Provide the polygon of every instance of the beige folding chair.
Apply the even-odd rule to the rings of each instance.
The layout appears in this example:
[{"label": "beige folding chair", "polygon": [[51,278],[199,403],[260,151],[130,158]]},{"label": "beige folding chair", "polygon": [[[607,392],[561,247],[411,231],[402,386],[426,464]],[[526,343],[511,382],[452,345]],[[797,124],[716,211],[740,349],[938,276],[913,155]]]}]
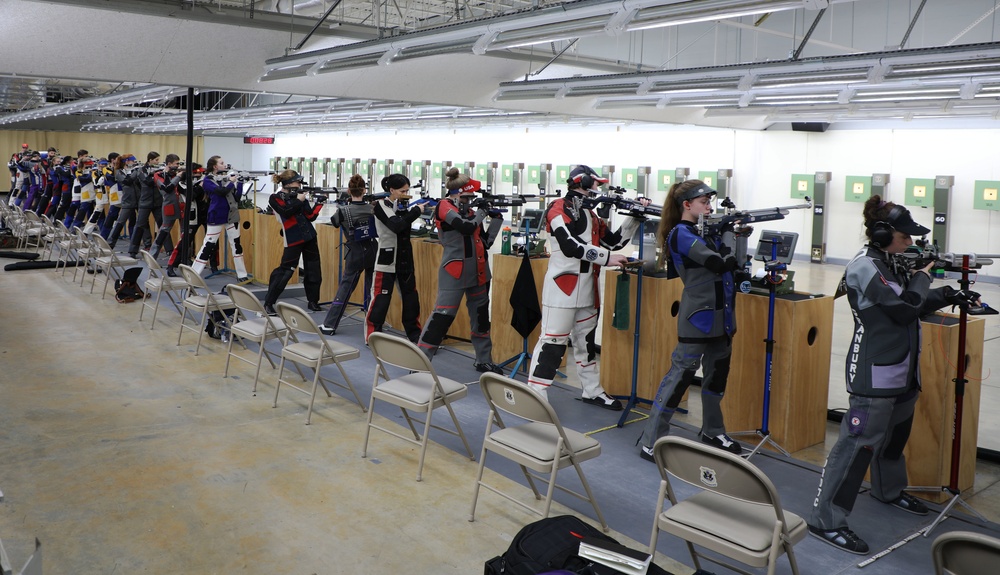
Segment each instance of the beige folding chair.
[{"label": "beige folding chair", "polygon": [[[212,293],[199,274],[189,266],[182,264],[178,266],[188,286],[188,295],[182,302],[180,327],[177,344],[179,347],[181,337],[185,329],[198,332],[198,339],[195,356],[200,352],[200,345],[205,331],[206,319],[214,324],[215,320],[211,316],[211,312],[217,311],[225,315],[227,311],[232,310],[234,305],[229,296]],[[199,311],[201,315],[197,327],[188,326],[185,321],[188,311],[192,311],[192,319]],[[217,324],[216,327],[222,327]]]},{"label": "beige folding chair", "polygon": [[980,575],[990,573],[994,573],[1000,563],[1000,539],[979,533],[964,531],[956,531],[943,534],[933,541],[931,550],[936,575]]},{"label": "beige folding chair", "polygon": [[72,235],[61,221],[54,221],[47,216],[42,216],[42,221],[46,222],[49,230],[44,239],[45,241],[40,259],[47,260],[51,258],[56,249],[62,250],[66,242],[72,239]]},{"label": "beige folding chair", "polygon": [[163,294],[165,294],[178,313],[182,313],[179,302],[184,299],[184,292],[189,287],[184,277],[169,277],[151,254],[145,250],[140,250],[140,255],[148,270],[148,277],[143,286],[147,296],[155,292],[156,296],[155,300],[151,297],[144,298],[140,307],[139,322],[143,320],[144,310],[148,307],[153,310],[150,329],[155,328],[155,321],[159,305]]},{"label": "beige folding chair", "polygon": [[[74,228],[78,240],[79,246],[77,250],[77,258],[78,262],[82,261],[83,271],[78,270],[81,266],[78,264],[74,269],[73,281],[75,282],[77,272],[80,271],[81,277],[80,286],[83,287],[87,273],[91,271],[90,266],[90,260],[109,255],[109,253],[101,250],[91,234],[83,232],[80,228]],[[96,268],[94,272],[96,275]]]},{"label": "beige folding chair", "polygon": [[[368,344],[375,357],[377,364],[372,390],[362,456],[366,458],[370,432],[374,428],[409,442],[421,446],[416,480],[421,481],[430,427],[461,438],[470,459],[475,460],[451,404],[467,395],[468,390],[466,384],[438,376],[426,355],[413,343],[405,339],[377,331],[369,336]],[[373,423],[373,416],[376,399],[399,406],[412,434],[412,439],[393,430]],[[446,408],[455,427],[455,431],[432,424],[433,409],[440,407]],[[393,366],[411,372],[394,378],[389,378],[387,366]],[[409,411],[426,414],[422,422],[411,417]],[[423,433],[418,433],[413,422],[423,423]]]},{"label": "beige folding chair", "polygon": [[58,244],[60,251],[60,256],[55,269],[58,271],[61,267],[61,275],[65,277],[66,270],[71,262],[77,267],[80,261],[84,258],[89,251],[89,246],[85,245],[82,236],[82,230],[76,228],[72,230],[68,229],[61,221],[57,220],[55,224],[66,231],[67,239]]},{"label": "beige folding chair", "polygon": [[32,211],[22,211],[23,217],[23,223],[21,227],[21,235],[19,248],[27,249],[32,247],[37,251],[42,247],[44,236],[48,233],[49,229],[47,225],[38,214]]},{"label": "beige folding chair", "polygon": [[[277,408],[277,400],[281,385],[284,384],[310,396],[306,424],[310,424],[317,388],[322,385],[328,396],[332,395],[326,383],[330,383],[351,391],[362,411],[366,409],[343,367],[342,362],[360,357],[360,351],[356,348],[338,341],[325,337],[309,314],[302,308],[279,301],[275,307],[287,331],[278,371],[278,375],[273,406]],[[313,383],[311,391],[282,379],[283,372],[286,361],[308,367],[314,371]],[[322,377],[320,373],[322,366],[335,364],[344,380],[344,384]],[[300,339],[303,334],[316,337],[308,340]]]},{"label": "beige folding chair", "polygon": [[100,255],[94,259],[94,265],[95,271],[90,292],[92,295],[97,277],[97,272],[102,272],[106,275],[102,294],[102,300],[106,295],[107,287],[112,278],[117,280],[122,279],[125,270],[129,267],[137,266],[140,261],[129,256],[120,256],[111,248],[106,239],[101,236],[99,232],[95,231],[90,234],[90,238],[96,251]]},{"label": "beige folding chair", "polygon": [[[782,553],[787,554],[793,575],[799,575],[793,547],[806,536],[808,529],[804,520],[796,514],[783,510],[777,491],[769,478],[754,465],[741,457],[701,443],[673,436],[664,436],[653,445],[654,457],[660,472],[661,481],[648,553],[654,553],[659,532],[664,531],[685,540],[697,570],[701,568],[699,557],[747,575],[751,572],[695,550],[696,545],[743,564],[757,568],[766,567],[768,575],[774,575],[777,561]],[[703,490],[679,503],[670,482],[671,476]],[[670,507],[664,510],[665,499],[669,499]]]},{"label": "beige folding chair", "polygon": [[[480,458],[469,521],[474,521],[480,486],[499,495],[535,514],[545,517],[549,515],[554,488],[591,503],[604,530],[608,532],[608,527],[581,467],[579,463],[600,456],[601,444],[593,438],[562,426],[552,406],[537,392],[524,383],[493,373],[484,373],[480,379],[480,385],[490,407],[483,446]],[[488,450],[519,464],[536,500],[543,499],[535,484],[535,478],[547,484],[543,512],[482,481]],[[575,468],[586,495],[556,484],[557,471],[570,466]],[[502,411],[528,422],[507,426],[501,416]],[[528,470],[548,474],[547,478],[532,473]]]},{"label": "beige folding chair", "polygon": [[[288,330],[281,318],[269,316],[258,298],[247,288],[234,284],[227,284],[226,289],[236,308],[231,326],[224,377],[228,377],[231,357],[235,357],[256,367],[253,391],[256,394],[262,358],[266,356],[272,368],[277,367],[273,359],[278,356],[266,350],[266,342],[271,339],[285,339]],[[245,349],[247,349],[246,341],[258,344],[258,352],[254,361],[233,352],[233,342],[238,338]]]}]

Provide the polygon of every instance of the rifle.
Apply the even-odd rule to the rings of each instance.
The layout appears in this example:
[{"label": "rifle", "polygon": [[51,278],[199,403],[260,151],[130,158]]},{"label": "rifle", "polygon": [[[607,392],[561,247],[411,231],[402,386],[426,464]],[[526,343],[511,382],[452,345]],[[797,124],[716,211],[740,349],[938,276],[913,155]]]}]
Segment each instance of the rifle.
[{"label": "rifle", "polygon": [[492,208],[522,207],[525,203],[538,200],[540,196],[536,195],[513,194],[509,196],[498,195],[494,195],[487,192],[482,192],[484,201],[485,199]]},{"label": "rifle", "polygon": [[[904,266],[912,270],[920,270],[933,262],[933,269],[941,269],[947,271],[961,271],[963,266],[963,258],[965,254],[959,254],[947,252],[941,253],[936,241],[929,242],[925,237],[917,240],[902,253],[896,255],[897,260],[901,262]],[[969,269],[979,269],[987,265],[991,265],[996,258],[1000,258],[1000,254],[981,254],[969,253]]]},{"label": "rifle", "polygon": [[697,231],[702,237],[720,234],[735,227],[737,223],[747,225],[758,222],[773,221],[783,219],[792,209],[811,209],[813,205],[811,199],[806,197],[807,203],[754,210],[737,210],[731,198],[726,197],[721,204],[724,209],[723,213],[715,214],[708,216],[701,215],[696,226]]},{"label": "rifle", "polygon": [[[660,206],[652,205],[643,206],[638,199],[630,199],[623,196],[625,189],[617,186],[611,186],[609,190],[611,194],[593,197],[584,197],[582,206],[587,209],[593,209],[603,205],[609,208],[613,206],[618,213],[631,216],[640,219],[644,219],[650,217],[659,218],[662,214],[662,210]],[[602,217],[608,217],[603,214]]]}]

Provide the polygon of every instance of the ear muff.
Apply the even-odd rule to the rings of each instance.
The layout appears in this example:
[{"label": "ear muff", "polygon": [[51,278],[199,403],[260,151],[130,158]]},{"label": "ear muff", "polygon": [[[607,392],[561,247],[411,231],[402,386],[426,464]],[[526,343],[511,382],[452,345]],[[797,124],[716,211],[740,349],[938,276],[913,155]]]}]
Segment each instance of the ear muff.
[{"label": "ear muff", "polygon": [[894,225],[900,216],[906,212],[906,208],[899,205],[894,205],[891,209],[885,220],[881,220],[874,222],[871,226],[871,242],[876,248],[885,249],[893,242],[893,233],[895,229]]}]

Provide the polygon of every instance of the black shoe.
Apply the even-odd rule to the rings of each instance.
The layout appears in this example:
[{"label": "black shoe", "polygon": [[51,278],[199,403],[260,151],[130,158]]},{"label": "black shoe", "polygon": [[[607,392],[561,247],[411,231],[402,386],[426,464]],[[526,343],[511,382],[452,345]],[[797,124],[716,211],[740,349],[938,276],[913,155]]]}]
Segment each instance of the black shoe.
[{"label": "black shoe", "polygon": [[809,526],[809,531],[811,535],[829,544],[849,552],[861,555],[866,555],[869,551],[869,546],[855,533],[851,529],[847,527],[831,530],[823,530],[813,526]]},{"label": "black shoe", "polygon": [[244,285],[249,284],[252,280],[249,276],[245,276],[243,277],[237,278],[237,285]]},{"label": "black shoe", "polygon": [[129,255],[131,258],[136,259],[138,258],[138,253],[131,253],[130,251]]},{"label": "black shoe", "polygon": [[278,315],[276,311],[273,306],[273,305],[265,303],[263,307],[264,307],[265,312],[270,316],[276,316]]},{"label": "black shoe", "polygon": [[316,312],[323,311],[323,309],[318,303],[314,302],[308,302],[307,307],[309,311]]},{"label": "black shoe", "polygon": [[640,457],[644,460],[655,463],[655,459],[654,457],[652,448],[647,448],[649,447],[642,446],[640,450]]},{"label": "black shoe", "polygon": [[485,373],[488,372],[496,373],[502,375],[503,375],[503,371],[500,367],[495,364],[491,362],[485,362],[483,363],[475,363],[474,366],[477,372]]},{"label": "black shoe", "polygon": [[605,392],[601,392],[600,394],[592,398],[582,398],[583,402],[602,407],[614,411],[623,411],[623,406],[619,401],[611,397]]},{"label": "black shoe", "polygon": [[892,501],[886,503],[907,512],[917,515],[928,515],[929,510],[923,502],[908,493],[902,492],[898,498]]},{"label": "black shoe", "polygon": [[331,328],[328,327],[322,324],[321,324],[317,326],[321,332],[322,333],[326,336],[331,336],[335,335],[336,331],[335,329]]},{"label": "black shoe", "polygon": [[742,454],[742,446],[726,434],[721,434],[715,437],[710,437],[703,434],[701,436],[703,443],[710,445],[737,455]]}]

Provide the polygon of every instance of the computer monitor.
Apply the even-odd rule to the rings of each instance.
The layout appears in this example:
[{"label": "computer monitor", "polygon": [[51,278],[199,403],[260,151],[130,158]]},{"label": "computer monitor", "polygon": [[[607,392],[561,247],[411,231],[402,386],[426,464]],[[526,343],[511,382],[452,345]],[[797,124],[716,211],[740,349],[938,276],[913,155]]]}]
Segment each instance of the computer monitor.
[{"label": "computer monitor", "polygon": [[531,233],[539,233],[543,215],[543,210],[537,209],[524,209],[521,215],[521,220],[520,227]]},{"label": "computer monitor", "polygon": [[768,230],[763,230],[757,248],[756,259],[764,261],[770,261],[772,257],[773,242],[777,241],[777,260],[787,265],[791,263],[798,237],[798,233],[794,232],[787,232]]},{"label": "computer monitor", "polygon": [[650,219],[645,221],[637,229],[631,240],[632,245],[638,246],[640,242],[639,238],[643,237],[647,245],[651,242],[656,243],[655,237],[659,226],[659,219]]}]

